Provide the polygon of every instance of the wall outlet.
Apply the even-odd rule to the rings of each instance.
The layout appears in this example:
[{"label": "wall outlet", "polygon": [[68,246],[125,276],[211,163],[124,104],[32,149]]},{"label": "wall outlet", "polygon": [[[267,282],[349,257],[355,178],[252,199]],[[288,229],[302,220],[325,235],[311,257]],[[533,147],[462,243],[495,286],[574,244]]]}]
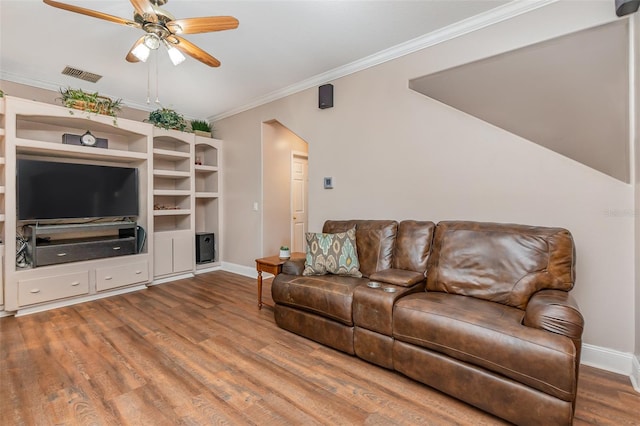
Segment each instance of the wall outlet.
[{"label": "wall outlet", "polygon": [[254,202],[253,205],[253,211],[258,211],[258,202]]}]

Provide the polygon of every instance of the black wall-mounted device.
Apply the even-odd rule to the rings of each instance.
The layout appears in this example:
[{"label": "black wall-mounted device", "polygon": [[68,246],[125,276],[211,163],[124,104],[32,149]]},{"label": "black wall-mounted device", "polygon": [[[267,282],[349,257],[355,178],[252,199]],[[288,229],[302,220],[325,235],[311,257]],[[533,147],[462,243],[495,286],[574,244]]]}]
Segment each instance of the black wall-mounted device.
[{"label": "black wall-mounted device", "polygon": [[636,12],[640,6],[640,0],[615,0],[616,16],[620,17]]},{"label": "black wall-mounted device", "polygon": [[333,107],[333,84],[326,84],[319,87],[319,105],[318,105],[320,109],[324,109]]}]

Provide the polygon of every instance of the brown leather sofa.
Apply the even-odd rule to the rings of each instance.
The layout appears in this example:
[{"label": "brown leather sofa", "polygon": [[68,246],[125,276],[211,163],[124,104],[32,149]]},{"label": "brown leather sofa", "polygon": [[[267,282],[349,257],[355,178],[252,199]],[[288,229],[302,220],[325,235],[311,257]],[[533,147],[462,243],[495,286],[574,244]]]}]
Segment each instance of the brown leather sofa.
[{"label": "brown leather sofa", "polygon": [[407,376],[516,424],[527,425],[570,425],[573,418],[584,320],[569,292],[573,286],[575,275],[575,251],[571,234],[565,229],[505,224],[466,222],[434,222],[375,220],[326,221],[322,232],[337,233],[356,227],[356,244],[362,278],[333,275],[303,276],[304,259],[287,262],[272,284],[275,318],[280,327]]}]

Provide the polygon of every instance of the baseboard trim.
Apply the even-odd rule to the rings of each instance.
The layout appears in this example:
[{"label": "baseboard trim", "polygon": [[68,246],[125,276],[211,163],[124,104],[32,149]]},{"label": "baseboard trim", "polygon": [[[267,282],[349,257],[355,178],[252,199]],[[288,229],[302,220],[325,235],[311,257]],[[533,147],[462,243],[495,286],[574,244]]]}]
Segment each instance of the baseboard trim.
[{"label": "baseboard trim", "polygon": [[[222,270],[228,272],[234,273],[248,277],[253,278],[257,278],[257,272],[255,268],[237,264],[226,262],[222,262]],[[271,274],[263,274],[263,278],[264,278]]]},{"label": "baseboard trim", "polygon": [[634,357],[632,353],[626,353],[607,348],[587,344],[583,344],[582,349],[581,364],[628,376],[631,376],[633,367],[632,366]]},{"label": "baseboard trim", "polygon": [[222,269],[221,265],[215,265],[217,266],[213,266],[205,268],[200,269],[196,269],[195,274],[196,275],[202,274],[210,272],[217,271]]},{"label": "baseboard trim", "polygon": [[194,273],[192,272],[186,272],[188,273],[184,273],[167,277],[156,279],[153,280],[149,285],[149,286],[153,286],[162,284],[182,279],[190,278],[194,277]]},{"label": "baseboard trim", "polygon": [[636,392],[640,393],[640,355],[636,355],[633,357],[632,366],[632,373],[630,377],[633,386],[636,391]]},{"label": "baseboard trim", "polygon": [[44,305],[20,309],[15,314],[16,317],[47,311],[52,309],[74,305],[81,303],[100,299],[147,289],[147,285],[145,284],[103,292],[97,294],[50,303]]}]

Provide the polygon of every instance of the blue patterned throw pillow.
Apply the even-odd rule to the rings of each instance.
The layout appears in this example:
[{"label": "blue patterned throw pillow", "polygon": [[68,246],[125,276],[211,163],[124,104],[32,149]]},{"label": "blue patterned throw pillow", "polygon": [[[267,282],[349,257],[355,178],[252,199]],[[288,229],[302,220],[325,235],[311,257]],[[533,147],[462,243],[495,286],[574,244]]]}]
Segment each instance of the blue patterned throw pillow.
[{"label": "blue patterned throw pillow", "polygon": [[357,253],[355,233],[355,227],[345,232],[332,234],[320,233],[306,233],[307,249],[305,263],[305,268],[302,275],[323,275],[327,273],[357,277],[361,277],[362,275],[359,270],[359,263]]}]

